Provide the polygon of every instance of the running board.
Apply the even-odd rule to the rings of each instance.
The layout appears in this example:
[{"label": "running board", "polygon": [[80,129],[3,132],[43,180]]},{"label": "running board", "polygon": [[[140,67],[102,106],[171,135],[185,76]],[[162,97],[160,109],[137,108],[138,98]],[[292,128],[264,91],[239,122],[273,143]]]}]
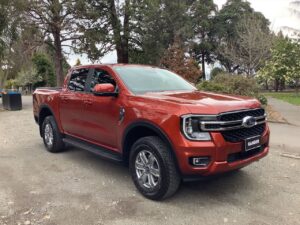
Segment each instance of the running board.
[{"label": "running board", "polygon": [[103,158],[111,160],[117,162],[121,163],[123,161],[122,156],[120,153],[113,152],[113,151],[100,146],[89,143],[85,141],[79,140],[79,139],[68,136],[65,138],[63,138],[63,142],[64,142],[78,148],[86,150],[95,154]]}]

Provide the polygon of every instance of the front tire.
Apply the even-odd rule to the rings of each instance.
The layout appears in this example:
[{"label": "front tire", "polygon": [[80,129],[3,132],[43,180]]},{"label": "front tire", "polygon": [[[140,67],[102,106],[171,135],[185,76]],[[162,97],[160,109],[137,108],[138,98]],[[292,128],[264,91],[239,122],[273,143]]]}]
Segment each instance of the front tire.
[{"label": "front tire", "polygon": [[50,152],[55,153],[63,151],[65,146],[63,141],[61,133],[60,133],[57,125],[53,116],[47,116],[44,120],[42,124],[42,135],[45,147]]},{"label": "front tire", "polygon": [[154,200],[159,200],[167,198],[171,196],[176,192],[180,185],[181,179],[175,164],[175,160],[170,149],[168,147],[161,139],[155,136],[150,136],[148,137],[144,137],[135,142],[131,149],[129,163],[130,170],[134,184],[140,192],[142,194],[147,198]]}]

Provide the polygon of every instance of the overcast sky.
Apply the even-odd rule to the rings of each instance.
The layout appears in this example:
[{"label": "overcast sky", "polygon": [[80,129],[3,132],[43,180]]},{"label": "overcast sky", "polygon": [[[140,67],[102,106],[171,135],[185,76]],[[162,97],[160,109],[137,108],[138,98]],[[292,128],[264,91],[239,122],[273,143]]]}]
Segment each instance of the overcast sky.
[{"label": "overcast sky", "polygon": [[[295,14],[292,11],[298,8],[294,8],[289,4],[294,0],[249,0],[249,3],[250,1],[252,7],[257,11],[262,12],[265,16],[265,17],[269,19],[271,23],[271,28],[276,31],[277,31],[282,27],[288,26],[296,29],[300,29],[300,21],[299,17],[297,18]],[[220,8],[227,1],[225,0],[214,0],[214,1]],[[299,11],[299,6],[298,9]]]},{"label": "overcast sky", "polygon": [[[294,0],[249,0],[252,6],[255,10],[264,13],[265,17],[269,19],[271,23],[271,29],[277,32],[283,29],[287,33],[288,31],[287,27],[300,30],[300,18],[296,16],[292,11],[297,9],[289,4]],[[68,61],[72,67],[75,63],[77,58],[79,58],[82,64],[91,63],[87,59],[87,57],[83,55],[70,55]],[[112,52],[104,57],[101,61],[103,63],[116,63],[116,53]],[[220,9],[227,0],[213,0],[218,6]],[[299,6],[297,10],[300,10]]]}]

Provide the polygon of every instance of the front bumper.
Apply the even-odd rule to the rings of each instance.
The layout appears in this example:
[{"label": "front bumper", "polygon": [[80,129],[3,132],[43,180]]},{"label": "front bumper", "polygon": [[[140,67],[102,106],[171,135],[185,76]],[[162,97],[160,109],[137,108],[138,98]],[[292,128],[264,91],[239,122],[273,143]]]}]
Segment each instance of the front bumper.
[{"label": "front bumper", "polygon": [[[269,137],[270,133],[269,128],[266,124],[266,128],[261,138],[262,147],[246,154],[243,151],[243,142],[236,143],[226,142],[223,137],[221,133],[211,133],[212,141],[206,142],[189,141],[185,139],[180,140],[175,152],[177,157],[178,165],[183,177],[188,176],[209,176],[213,175],[227,172],[241,168],[246,166],[253,162],[258,160],[264,157],[268,154],[269,150]],[[191,157],[206,157],[206,156],[210,157],[210,163],[205,167],[198,167],[191,165],[190,160]]]}]

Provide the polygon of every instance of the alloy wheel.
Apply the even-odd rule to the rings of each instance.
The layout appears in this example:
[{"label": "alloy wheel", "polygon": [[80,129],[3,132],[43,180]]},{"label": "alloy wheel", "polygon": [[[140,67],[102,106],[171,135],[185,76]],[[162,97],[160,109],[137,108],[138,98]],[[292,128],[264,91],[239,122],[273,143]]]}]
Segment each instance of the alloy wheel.
[{"label": "alloy wheel", "polygon": [[161,176],[160,167],[157,159],[154,154],[149,151],[145,150],[142,150],[137,154],[135,162],[135,168],[137,177],[140,184],[142,186],[148,189],[151,189],[157,187],[161,180]]},{"label": "alloy wheel", "polygon": [[44,136],[46,145],[50,147],[53,145],[53,139],[54,141],[53,135],[53,131],[52,127],[48,122],[45,126],[44,131]]}]

